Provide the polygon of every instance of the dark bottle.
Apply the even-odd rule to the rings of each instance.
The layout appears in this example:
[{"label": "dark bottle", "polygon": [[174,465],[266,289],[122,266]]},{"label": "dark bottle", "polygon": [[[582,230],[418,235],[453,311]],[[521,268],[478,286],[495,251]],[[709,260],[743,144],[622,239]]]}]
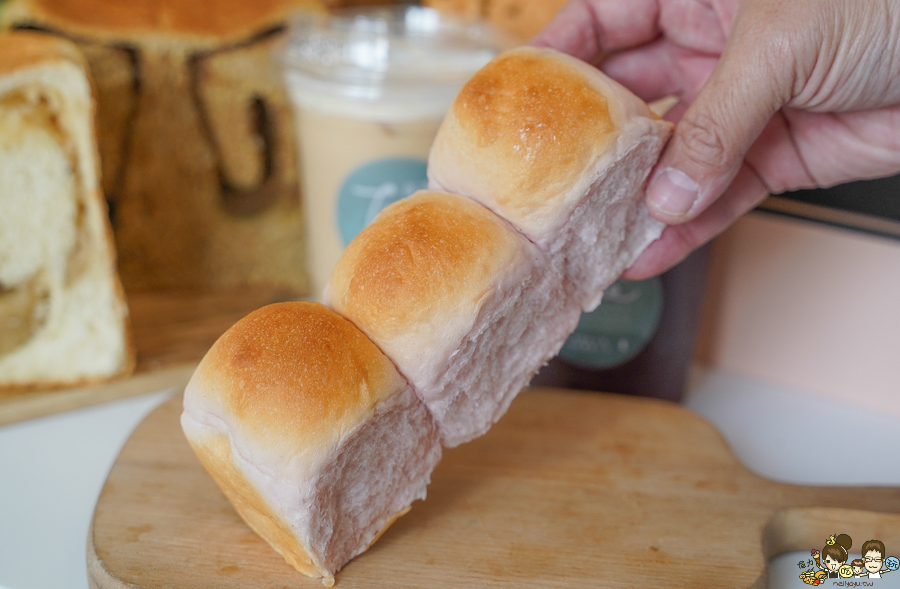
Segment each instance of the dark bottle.
[{"label": "dark bottle", "polygon": [[694,354],[710,247],[706,246],[696,251],[678,265],[658,277],[640,281],[619,280],[606,290],[601,305],[593,312],[583,314],[576,330],[568,339],[557,357],[550,361],[532,380],[531,386],[552,386],[639,395],[678,401],[683,395],[689,367]]}]

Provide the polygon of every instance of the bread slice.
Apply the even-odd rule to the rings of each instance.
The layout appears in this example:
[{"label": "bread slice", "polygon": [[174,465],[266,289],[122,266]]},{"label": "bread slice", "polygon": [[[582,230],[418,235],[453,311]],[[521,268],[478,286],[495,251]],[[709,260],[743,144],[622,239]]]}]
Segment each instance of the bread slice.
[{"label": "bread slice", "polygon": [[590,65],[554,50],[523,47],[501,54],[469,80],[458,95],[442,125],[430,153],[428,165],[429,188],[471,196],[513,224],[544,251],[572,284],[584,310],[591,310],[599,304],[603,289],[610,285],[662,231],[664,225],[651,217],[643,202],[645,182],[671,132],[672,125],[653,114],[643,101]]},{"label": "bread slice", "polygon": [[135,362],[129,332],[127,307],[116,272],[114,251],[106,207],[99,188],[99,164],[94,131],[92,91],[83,62],[74,44],[34,32],[0,33],[0,390],[73,385],[100,381],[130,372]]},{"label": "bread slice", "polygon": [[444,446],[455,446],[483,434],[504,414],[514,397],[544,363],[556,354],[577,323],[581,307],[568,295],[562,276],[552,268],[543,253],[490,210],[463,196],[421,191],[384,209],[349,245],[337,265],[325,293],[325,302],[360,327],[394,362],[428,406],[439,425]]},{"label": "bread slice", "polygon": [[352,557],[364,551],[398,517],[407,511],[414,500],[424,498],[431,473],[442,455],[437,430],[427,410],[389,360],[354,325],[318,303],[298,302],[265,306],[239,321],[212,346],[186,387],[182,427],[196,454],[244,520],[294,567],[309,576],[321,577],[328,587],[334,582],[334,573]]}]

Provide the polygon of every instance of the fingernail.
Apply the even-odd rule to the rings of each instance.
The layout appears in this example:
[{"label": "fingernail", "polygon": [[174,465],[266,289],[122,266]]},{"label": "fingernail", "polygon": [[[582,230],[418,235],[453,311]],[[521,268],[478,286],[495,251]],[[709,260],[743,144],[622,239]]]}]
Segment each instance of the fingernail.
[{"label": "fingernail", "polygon": [[669,216],[680,217],[685,215],[692,209],[699,195],[698,184],[682,171],[670,167],[665,169],[654,177],[647,189],[647,204],[660,212]]}]

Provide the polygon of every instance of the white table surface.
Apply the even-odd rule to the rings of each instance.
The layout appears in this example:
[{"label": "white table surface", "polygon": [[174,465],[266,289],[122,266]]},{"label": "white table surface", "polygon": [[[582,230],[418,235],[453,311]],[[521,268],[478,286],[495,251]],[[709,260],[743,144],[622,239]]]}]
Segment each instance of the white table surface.
[{"label": "white table surface", "polygon": [[0,427],[0,587],[7,589],[87,589],[86,538],[94,506],[108,472],[121,448],[137,424],[154,408],[170,396],[173,391],[163,391]]},{"label": "white table surface", "polygon": [[[57,415],[0,427],[0,589],[86,589],[86,539],[93,508],[107,473],[132,429],[173,391],[164,391]],[[720,372],[701,373],[683,404],[707,418],[721,430],[735,453],[751,470],[775,480],[809,484],[900,485],[900,463],[895,452],[900,446],[900,417],[883,415],[843,403],[826,403],[817,397]],[[816,466],[816,449],[837,426],[852,440],[865,436],[890,449],[881,470],[867,473],[849,469],[841,481]],[[772,562],[771,588],[808,587],[798,580],[797,562],[804,554],[788,554]],[[900,572],[874,581],[882,589],[900,588]],[[858,458],[857,446],[849,443],[840,461]],[[887,547],[889,553],[900,553],[900,547]]]}]

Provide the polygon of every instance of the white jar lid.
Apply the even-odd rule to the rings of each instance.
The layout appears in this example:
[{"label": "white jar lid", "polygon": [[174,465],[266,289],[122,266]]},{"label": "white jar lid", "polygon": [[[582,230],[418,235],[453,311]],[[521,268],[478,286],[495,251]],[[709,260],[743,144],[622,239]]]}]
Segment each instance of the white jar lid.
[{"label": "white jar lid", "polygon": [[394,6],[357,8],[326,13],[300,13],[292,20],[287,40],[280,51],[289,93],[300,106],[367,119],[407,119],[442,116],[463,84],[509,43],[484,22],[468,22],[446,16],[433,9],[417,6]]}]

